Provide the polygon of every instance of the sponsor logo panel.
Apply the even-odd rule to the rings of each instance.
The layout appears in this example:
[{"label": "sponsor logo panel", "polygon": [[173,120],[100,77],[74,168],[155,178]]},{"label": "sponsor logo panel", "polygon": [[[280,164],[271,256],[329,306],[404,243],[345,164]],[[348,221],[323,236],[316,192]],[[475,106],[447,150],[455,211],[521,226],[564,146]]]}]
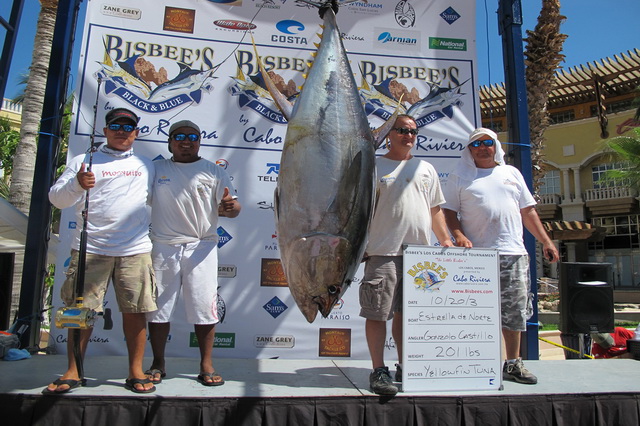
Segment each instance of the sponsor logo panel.
[{"label": "sponsor logo panel", "polygon": [[416,16],[415,11],[409,1],[401,0],[396,6],[394,12],[395,17],[396,21],[400,27],[405,28],[409,28],[415,25]]},{"label": "sponsor logo panel", "polygon": [[235,278],[237,274],[237,266],[235,265],[225,264],[221,264],[219,265],[218,266],[218,277],[221,278]]},{"label": "sponsor logo panel", "polygon": [[379,28],[375,28],[375,43],[377,47],[394,51],[410,51],[415,52],[416,49],[421,50],[421,41],[420,32],[416,31],[393,29]]},{"label": "sponsor logo panel", "polygon": [[456,21],[461,17],[461,14],[460,16],[456,10],[451,7],[449,7],[439,15],[450,25],[452,24]]},{"label": "sponsor logo panel", "polygon": [[376,2],[368,1],[357,1],[352,3],[348,3],[342,6],[352,13],[356,14],[360,14],[379,15],[383,11],[384,7],[381,1]]},{"label": "sponsor logo panel", "polygon": [[287,287],[288,285],[284,271],[280,259],[261,258],[261,270],[260,287]]},{"label": "sponsor logo panel", "polygon": [[319,333],[319,356],[324,357],[351,357],[351,329],[320,328]]},{"label": "sponsor logo panel", "polygon": [[208,0],[209,2],[227,5],[230,6],[241,6],[243,2],[243,0]]},{"label": "sponsor logo panel", "polygon": [[254,346],[260,348],[293,348],[295,345],[295,337],[291,335],[256,335],[254,338]]},{"label": "sponsor logo panel", "polygon": [[467,40],[463,39],[443,38],[437,37],[429,37],[429,49],[449,50],[466,51],[467,49]]},{"label": "sponsor logo panel", "polygon": [[218,240],[218,248],[220,248],[227,244],[233,237],[221,226],[217,228]]},{"label": "sponsor logo panel", "polygon": [[[235,348],[236,333],[232,333],[216,332],[213,347],[216,348],[226,348],[230,349]],[[190,332],[189,341],[189,347],[198,347],[198,340],[195,332]]]},{"label": "sponsor logo panel", "polygon": [[221,29],[233,31],[239,31],[243,32],[252,30],[258,28],[254,23],[244,21],[228,19],[222,19],[220,20],[213,21],[213,24]]},{"label": "sponsor logo panel", "polygon": [[195,10],[172,7],[165,7],[163,30],[193,34],[194,29],[195,17]]},{"label": "sponsor logo panel", "polygon": [[274,296],[270,301],[263,305],[263,309],[268,313],[274,318],[276,318],[289,308],[289,307],[276,296]]},{"label": "sponsor logo panel", "polygon": [[140,9],[124,7],[119,5],[102,4],[101,12],[103,15],[110,16],[127,19],[140,20],[142,11]]}]

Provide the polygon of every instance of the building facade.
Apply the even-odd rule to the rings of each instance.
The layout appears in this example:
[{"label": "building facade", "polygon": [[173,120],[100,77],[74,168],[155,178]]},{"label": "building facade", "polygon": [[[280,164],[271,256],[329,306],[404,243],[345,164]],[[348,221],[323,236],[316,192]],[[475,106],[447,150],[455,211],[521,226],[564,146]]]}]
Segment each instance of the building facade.
[{"label": "building facade", "polygon": [[[640,200],[638,188],[619,180],[604,180],[606,171],[625,167],[605,149],[604,140],[616,136],[635,136],[633,129],[640,126],[634,118],[637,107],[633,99],[640,96],[640,51],[636,49],[619,55],[556,73],[556,85],[550,96],[548,107],[552,124],[546,131],[543,165],[544,173],[537,195],[539,202],[537,208],[540,216],[550,232],[556,225],[558,232],[554,237],[560,247],[564,262],[611,262],[616,302],[640,302]],[[508,144],[504,85],[489,86],[480,89],[483,125],[494,129]],[[557,270],[549,275],[557,277]]]}]

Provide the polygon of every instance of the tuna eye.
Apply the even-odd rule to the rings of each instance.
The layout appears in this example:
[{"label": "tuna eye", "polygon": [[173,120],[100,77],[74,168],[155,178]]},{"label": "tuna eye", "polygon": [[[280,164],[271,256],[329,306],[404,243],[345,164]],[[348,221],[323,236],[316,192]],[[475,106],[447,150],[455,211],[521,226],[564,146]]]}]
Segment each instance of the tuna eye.
[{"label": "tuna eye", "polygon": [[329,294],[332,295],[339,293],[340,289],[338,286],[332,285],[333,286],[329,286],[328,289],[327,288]]}]

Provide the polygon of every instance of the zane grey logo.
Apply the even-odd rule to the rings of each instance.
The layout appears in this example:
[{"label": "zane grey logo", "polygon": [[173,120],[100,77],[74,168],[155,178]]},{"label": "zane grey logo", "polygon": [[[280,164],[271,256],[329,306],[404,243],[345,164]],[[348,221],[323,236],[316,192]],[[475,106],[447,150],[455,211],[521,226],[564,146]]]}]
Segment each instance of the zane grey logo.
[{"label": "zane grey logo", "polygon": [[449,7],[439,15],[450,25],[452,24],[461,17],[452,7]]},{"label": "zane grey logo", "polygon": [[396,21],[400,27],[405,28],[409,28],[415,26],[415,19],[416,15],[414,9],[408,1],[402,0],[396,5],[395,10],[395,17]]}]

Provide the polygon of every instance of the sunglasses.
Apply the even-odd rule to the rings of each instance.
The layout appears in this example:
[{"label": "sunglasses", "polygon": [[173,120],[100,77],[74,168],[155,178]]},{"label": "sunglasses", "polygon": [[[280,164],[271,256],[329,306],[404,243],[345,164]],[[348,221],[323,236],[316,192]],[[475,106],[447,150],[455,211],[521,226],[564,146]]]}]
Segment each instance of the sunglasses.
[{"label": "sunglasses", "polygon": [[400,134],[403,135],[411,134],[412,135],[417,135],[419,131],[417,130],[419,129],[400,128],[394,128],[391,130],[394,130]]},{"label": "sunglasses", "polygon": [[108,124],[107,128],[112,131],[118,131],[121,129],[126,132],[132,132],[136,127],[135,125],[125,124]]},{"label": "sunglasses", "polygon": [[172,135],[172,137],[175,141],[183,141],[187,139],[191,142],[195,142],[199,140],[200,136],[201,135],[192,133],[190,134],[179,133]]},{"label": "sunglasses", "polygon": [[478,140],[472,141],[469,145],[476,148],[480,146],[481,145],[483,145],[487,147],[490,147],[494,145],[495,141],[491,139],[487,139],[489,140]]}]

